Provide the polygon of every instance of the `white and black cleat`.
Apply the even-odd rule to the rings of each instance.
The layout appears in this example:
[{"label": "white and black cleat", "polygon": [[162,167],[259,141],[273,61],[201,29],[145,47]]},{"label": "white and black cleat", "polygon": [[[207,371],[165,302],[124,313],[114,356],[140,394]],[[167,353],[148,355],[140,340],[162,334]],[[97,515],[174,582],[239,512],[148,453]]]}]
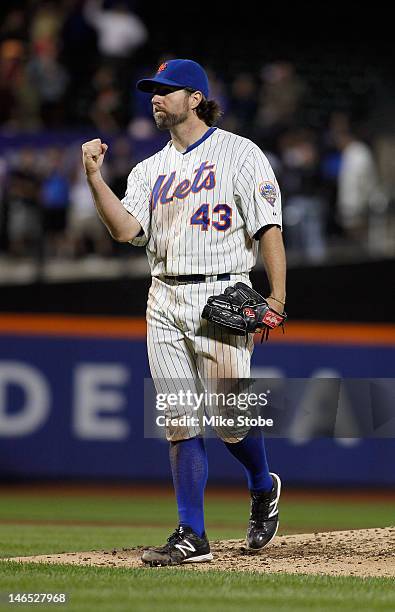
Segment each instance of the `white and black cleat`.
[{"label": "white and black cleat", "polygon": [[208,540],[205,532],[201,538],[189,527],[180,525],[168,539],[166,544],[162,547],[156,548],[152,548],[145,550],[141,558],[143,562],[151,566],[170,566],[194,562],[207,562],[213,559]]},{"label": "white and black cleat", "polygon": [[251,492],[251,507],[250,518],[247,530],[246,541],[247,548],[251,549],[258,550],[266,546],[275,536],[277,532],[279,524],[279,517],[278,506],[281,490],[281,481],[277,474],[271,473],[273,481],[273,489],[269,492]]}]

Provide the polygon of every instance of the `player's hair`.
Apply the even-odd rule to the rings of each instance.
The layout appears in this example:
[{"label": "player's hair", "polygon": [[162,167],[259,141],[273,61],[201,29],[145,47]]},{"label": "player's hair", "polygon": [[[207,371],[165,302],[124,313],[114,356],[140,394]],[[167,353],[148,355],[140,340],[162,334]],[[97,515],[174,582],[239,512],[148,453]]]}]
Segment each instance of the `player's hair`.
[{"label": "player's hair", "polygon": [[[223,113],[218,103],[214,100],[208,100],[203,97],[201,101],[195,110],[198,117],[203,121],[210,127],[217,123],[217,122]],[[196,90],[186,89],[187,93],[190,95]]]}]

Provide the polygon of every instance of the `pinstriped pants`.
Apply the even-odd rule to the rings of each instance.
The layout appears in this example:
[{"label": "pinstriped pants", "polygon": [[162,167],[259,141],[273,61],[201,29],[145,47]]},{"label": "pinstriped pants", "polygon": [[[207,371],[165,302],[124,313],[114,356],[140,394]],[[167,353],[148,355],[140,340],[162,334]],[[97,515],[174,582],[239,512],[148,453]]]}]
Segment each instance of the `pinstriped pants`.
[{"label": "pinstriped pants", "polygon": [[[250,378],[250,362],[254,344],[252,333],[247,338],[230,334],[202,319],[201,313],[209,296],[222,293],[228,286],[240,281],[250,285],[248,274],[231,275],[231,281],[219,281],[196,283],[180,283],[176,280],[153,277],[147,304],[147,347],[151,373],[157,393],[177,392],[180,387],[185,390],[189,389],[195,393],[202,393],[209,381],[210,390],[223,389],[224,379],[229,382]],[[170,442],[190,438],[203,433],[201,425],[177,425],[166,425],[166,437]],[[197,415],[190,406],[178,404],[168,405],[165,410],[165,416],[172,419],[179,417]],[[215,427],[216,432],[221,438],[236,442],[244,437],[247,432],[239,430],[231,435],[228,428]]]}]

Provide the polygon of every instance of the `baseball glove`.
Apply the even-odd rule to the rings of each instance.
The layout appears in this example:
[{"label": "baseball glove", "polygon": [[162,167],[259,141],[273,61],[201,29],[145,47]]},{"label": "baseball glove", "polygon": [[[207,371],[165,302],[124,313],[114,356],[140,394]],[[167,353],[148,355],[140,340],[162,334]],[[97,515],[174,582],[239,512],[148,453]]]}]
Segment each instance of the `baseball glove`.
[{"label": "baseball glove", "polygon": [[262,338],[268,339],[269,332],[276,327],[281,326],[284,333],[284,326],[287,316],[285,313],[281,314],[272,309],[267,302],[264,297],[243,282],[239,282],[232,286],[226,288],[223,294],[210,296],[202,312],[202,318],[218,326],[235,335],[245,336],[249,333],[254,333],[260,330],[263,332]]}]

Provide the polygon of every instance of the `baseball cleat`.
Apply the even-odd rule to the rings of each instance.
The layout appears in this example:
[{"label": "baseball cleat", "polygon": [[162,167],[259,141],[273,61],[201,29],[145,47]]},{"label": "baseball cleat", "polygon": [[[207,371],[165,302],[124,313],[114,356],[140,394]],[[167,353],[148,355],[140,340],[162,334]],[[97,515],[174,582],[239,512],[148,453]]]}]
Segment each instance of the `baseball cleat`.
[{"label": "baseball cleat", "polygon": [[180,525],[168,539],[166,544],[162,547],[156,548],[152,548],[145,550],[141,558],[143,562],[152,566],[167,566],[178,565],[184,563],[211,561],[213,558],[208,540],[205,532],[201,538],[189,527]]},{"label": "baseball cleat", "polygon": [[246,541],[247,548],[258,550],[266,546],[276,535],[279,524],[278,504],[281,491],[281,481],[277,474],[271,473],[273,480],[273,489],[269,492],[260,492],[262,493],[251,492],[251,507],[250,518],[247,530]]}]

